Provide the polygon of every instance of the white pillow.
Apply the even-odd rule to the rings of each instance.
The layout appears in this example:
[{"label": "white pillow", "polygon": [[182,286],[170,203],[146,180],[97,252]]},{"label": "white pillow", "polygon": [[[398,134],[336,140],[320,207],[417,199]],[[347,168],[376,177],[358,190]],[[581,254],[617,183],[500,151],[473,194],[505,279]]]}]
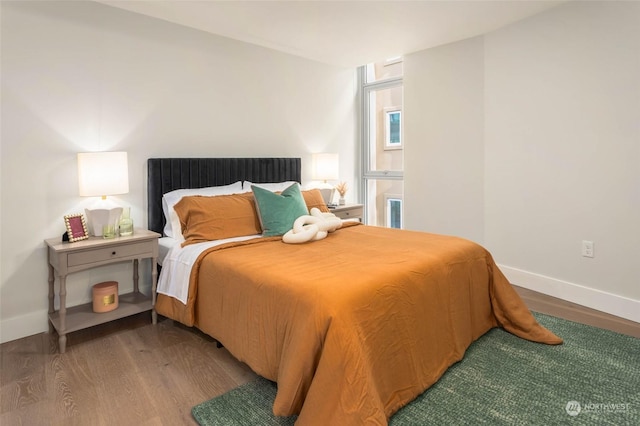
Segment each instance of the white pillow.
[{"label": "white pillow", "polygon": [[180,242],[184,241],[181,230],[180,221],[174,207],[183,197],[199,195],[207,196],[228,195],[246,192],[250,192],[251,188],[243,190],[241,180],[229,185],[201,188],[174,190],[163,195],[162,202],[163,210],[166,221],[164,232],[166,236],[174,238]]},{"label": "white pillow", "polygon": [[293,181],[289,181],[273,183],[253,183],[249,181],[244,181],[243,186],[244,189],[248,189],[250,191],[252,185],[268,190],[272,192],[281,192],[283,191],[293,184],[298,184],[298,182]]}]

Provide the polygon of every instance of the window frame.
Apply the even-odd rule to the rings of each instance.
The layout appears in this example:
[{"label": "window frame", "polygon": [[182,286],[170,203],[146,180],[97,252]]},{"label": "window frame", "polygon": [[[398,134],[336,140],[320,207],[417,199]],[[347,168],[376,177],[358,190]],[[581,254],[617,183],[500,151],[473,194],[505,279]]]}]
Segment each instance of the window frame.
[{"label": "window frame", "polygon": [[361,66],[358,74],[361,90],[360,102],[361,118],[360,117],[361,124],[361,166],[363,179],[373,178],[394,179],[403,180],[403,171],[399,170],[372,170],[369,160],[371,152],[370,141],[370,128],[369,117],[371,112],[369,101],[371,92],[403,86],[403,77],[395,77],[370,83],[366,83],[366,66]]},{"label": "window frame", "polygon": [[365,200],[363,216],[366,224],[371,206],[366,201],[368,198],[368,180],[397,180],[404,181],[404,170],[372,170],[370,160],[371,151],[370,140],[370,99],[371,93],[376,91],[398,87],[403,87],[403,76],[391,77],[386,79],[369,82],[367,82],[368,65],[364,65],[358,68],[357,81],[358,79],[360,112],[359,116],[360,126],[360,180],[359,184],[361,197]]}]

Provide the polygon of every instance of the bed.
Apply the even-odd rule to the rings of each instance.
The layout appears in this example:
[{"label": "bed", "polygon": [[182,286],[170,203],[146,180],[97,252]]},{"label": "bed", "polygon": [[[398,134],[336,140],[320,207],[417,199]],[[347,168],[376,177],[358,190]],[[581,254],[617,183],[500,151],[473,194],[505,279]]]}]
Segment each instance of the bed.
[{"label": "bed", "polygon": [[[280,236],[250,236],[203,248],[180,281],[185,293],[182,301],[175,296],[157,294],[157,313],[197,328],[219,341],[239,360],[250,366],[256,373],[279,384],[273,410],[279,416],[298,415],[297,425],[385,425],[392,414],[437,381],[449,366],[462,359],[468,346],[493,327],[500,327],[524,339],[547,344],[559,344],[563,340],[539,325],[484,248],[462,238],[348,223],[322,240],[299,244],[284,244]],[[162,195],[176,189],[231,185],[235,182],[301,182],[301,163],[299,158],[148,159],[149,229],[162,233],[167,228],[162,206]]]}]

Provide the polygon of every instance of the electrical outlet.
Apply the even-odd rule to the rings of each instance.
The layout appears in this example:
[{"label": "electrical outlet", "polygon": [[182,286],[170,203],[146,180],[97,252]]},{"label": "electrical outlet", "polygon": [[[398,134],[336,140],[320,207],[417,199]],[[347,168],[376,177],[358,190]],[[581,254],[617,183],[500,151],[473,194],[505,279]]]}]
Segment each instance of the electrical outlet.
[{"label": "electrical outlet", "polygon": [[594,257],[594,245],[593,241],[582,240],[582,256],[592,258]]}]

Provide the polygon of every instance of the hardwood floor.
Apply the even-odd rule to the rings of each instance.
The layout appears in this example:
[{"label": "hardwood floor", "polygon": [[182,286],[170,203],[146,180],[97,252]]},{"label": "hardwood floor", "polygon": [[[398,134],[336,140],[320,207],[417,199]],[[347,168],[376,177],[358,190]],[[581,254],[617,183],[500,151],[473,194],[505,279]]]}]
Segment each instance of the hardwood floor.
[{"label": "hardwood floor", "polygon": [[[218,349],[212,339],[196,330],[182,326],[170,320],[160,318],[157,326],[150,325],[150,315],[146,313],[70,334],[66,354],[57,354],[57,335],[43,333],[0,345],[0,425],[8,425],[92,425],[196,425],[190,414],[191,408],[199,403],[221,394],[253,379],[255,375],[247,366],[233,358],[225,348]],[[640,324],[622,319],[528,290],[516,287],[522,298],[532,310],[640,337]]]},{"label": "hardwood floor", "polygon": [[216,348],[215,341],[197,331],[160,318],[157,326],[151,326],[149,312],[74,333],[69,335],[66,354],[57,354],[57,334],[40,334],[0,345],[0,425],[197,425],[189,413],[193,406],[236,387],[254,378],[254,372],[231,356],[227,350]]},{"label": "hardwood floor", "polygon": [[527,305],[530,310],[547,314],[572,321],[597,327],[640,338],[640,323],[635,322],[608,314],[573,303],[539,293],[522,287],[513,286]]}]

